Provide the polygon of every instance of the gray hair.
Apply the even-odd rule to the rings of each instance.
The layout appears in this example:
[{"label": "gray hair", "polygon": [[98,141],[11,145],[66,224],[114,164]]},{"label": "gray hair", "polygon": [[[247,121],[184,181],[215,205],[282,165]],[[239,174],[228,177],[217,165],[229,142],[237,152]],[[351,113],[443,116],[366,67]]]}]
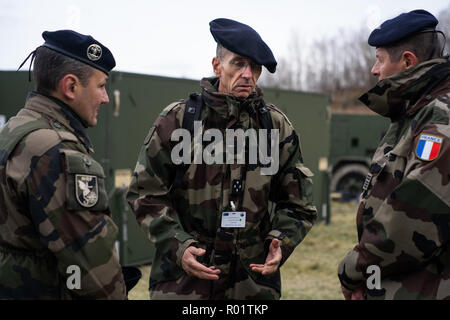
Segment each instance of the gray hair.
[{"label": "gray hair", "polygon": [[217,43],[216,52],[216,57],[220,59],[218,60],[223,60],[223,59],[227,54],[231,52],[232,51],[230,51],[224,47],[219,43]]}]

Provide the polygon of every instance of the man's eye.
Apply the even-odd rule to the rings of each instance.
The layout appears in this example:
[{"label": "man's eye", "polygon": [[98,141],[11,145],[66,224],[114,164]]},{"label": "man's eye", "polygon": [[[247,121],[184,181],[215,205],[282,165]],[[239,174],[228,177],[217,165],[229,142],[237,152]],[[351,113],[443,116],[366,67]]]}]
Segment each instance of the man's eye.
[{"label": "man's eye", "polygon": [[253,63],[251,65],[252,70],[256,71],[260,71],[261,70],[261,66],[257,64]]}]

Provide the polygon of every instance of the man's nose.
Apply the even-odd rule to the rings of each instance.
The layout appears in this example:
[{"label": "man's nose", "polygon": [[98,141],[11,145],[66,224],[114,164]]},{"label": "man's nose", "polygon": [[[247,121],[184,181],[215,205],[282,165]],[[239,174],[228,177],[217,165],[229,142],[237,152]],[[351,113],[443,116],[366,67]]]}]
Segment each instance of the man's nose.
[{"label": "man's nose", "polygon": [[371,73],[375,76],[379,76],[380,72],[378,62],[374,64],[371,70]]},{"label": "man's nose", "polygon": [[246,66],[244,68],[242,75],[243,78],[252,78],[253,76],[253,72],[251,68],[250,64],[246,64]]},{"label": "man's nose", "polygon": [[109,97],[105,89],[104,94],[102,99],[102,103],[105,104],[109,103]]}]

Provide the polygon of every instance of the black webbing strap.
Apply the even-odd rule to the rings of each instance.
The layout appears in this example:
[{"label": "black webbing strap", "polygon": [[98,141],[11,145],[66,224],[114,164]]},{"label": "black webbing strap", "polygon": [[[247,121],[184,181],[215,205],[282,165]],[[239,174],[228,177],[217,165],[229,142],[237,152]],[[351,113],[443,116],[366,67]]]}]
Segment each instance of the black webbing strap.
[{"label": "black webbing strap", "polygon": [[203,107],[203,100],[200,94],[192,93],[189,98],[186,102],[183,119],[182,128],[187,129],[192,134],[194,130],[194,121],[199,121],[201,116],[201,112]]},{"label": "black webbing strap", "polygon": [[[186,104],[183,117],[182,128],[187,129],[191,134],[191,138],[194,131],[194,121],[200,121],[202,109],[204,104],[203,99],[201,95],[196,93],[191,94],[186,102]],[[271,129],[273,129],[272,120],[268,109],[263,99],[261,102],[257,109],[258,109],[258,119],[262,129],[268,129],[267,140],[267,155],[271,154]],[[185,173],[189,166],[189,164],[181,164],[177,166],[176,174],[174,180],[173,187],[182,187],[182,179]],[[248,164],[245,164],[244,170],[242,178],[245,179]]]},{"label": "black webbing strap", "polygon": [[[192,138],[194,130],[194,121],[199,121],[201,116],[201,112],[203,107],[203,100],[200,94],[192,93],[186,102],[184,113],[183,117],[182,128],[189,130]],[[182,186],[182,179],[185,173],[189,166],[189,164],[184,164],[182,163],[176,166],[176,172],[173,187],[177,188]]]}]

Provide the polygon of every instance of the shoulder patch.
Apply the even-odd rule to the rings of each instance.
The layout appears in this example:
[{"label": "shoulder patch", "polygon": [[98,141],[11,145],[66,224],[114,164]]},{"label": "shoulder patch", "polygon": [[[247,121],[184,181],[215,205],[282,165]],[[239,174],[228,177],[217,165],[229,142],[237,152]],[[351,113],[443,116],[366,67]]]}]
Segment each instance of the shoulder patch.
[{"label": "shoulder patch", "polygon": [[93,175],[77,174],[75,176],[75,181],[76,199],[81,206],[88,208],[95,206],[97,204],[99,196],[98,195],[98,185],[97,176]]},{"label": "shoulder patch", "polygon": [[422,160],[427,161],[431,161],[437,158],[439,154],[443,141],[442,137],[435,136],[427,134],[421,134],[415,148],[416,157]]}]

